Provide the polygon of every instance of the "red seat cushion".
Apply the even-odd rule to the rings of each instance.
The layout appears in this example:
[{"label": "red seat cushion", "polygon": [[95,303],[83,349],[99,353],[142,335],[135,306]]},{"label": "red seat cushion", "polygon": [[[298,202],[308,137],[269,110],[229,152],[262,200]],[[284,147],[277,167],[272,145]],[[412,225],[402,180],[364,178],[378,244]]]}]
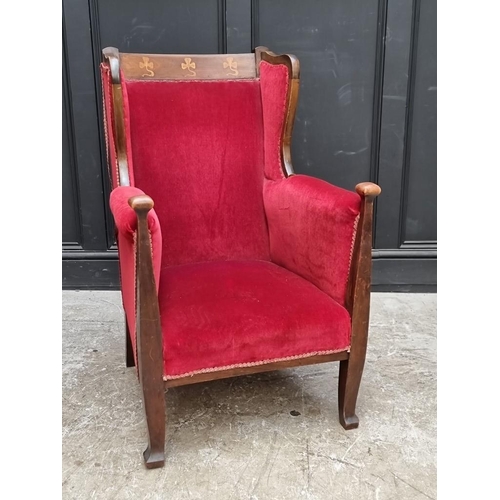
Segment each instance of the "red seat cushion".
[{"label": "red seat cushion", "polygon": [[164,375],[167,380],[194,374],[244,366],[263,364],[267,362],[312,356],[348,350],[350,343],[350,316],[344,308],[311,283],[279,266],[266,261],[214,261],[163,268],[160,282],[159,299],[163,334],[164,362]]}]

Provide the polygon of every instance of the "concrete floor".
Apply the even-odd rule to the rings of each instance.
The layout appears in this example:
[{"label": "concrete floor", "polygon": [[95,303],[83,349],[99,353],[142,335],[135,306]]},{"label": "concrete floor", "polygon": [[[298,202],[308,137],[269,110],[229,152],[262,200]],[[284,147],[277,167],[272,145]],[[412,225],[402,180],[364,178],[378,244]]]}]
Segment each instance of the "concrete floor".
[{"label": "concrete floor", "polygon": [[332,363],[170,389],[165,396],[168,410],[167,425],[166,462],[164,469],[146,470],[141,459],[147,440],[139,386],[133,368],[125,369],[123,312],[119,292],[63,292],[63,499],[218,499],[312,499],[436,499],[436,294],[373,294],[370,338],[368,356],[358,402],[359,429],[345,432],[338,422],[337,401],[338,363]]}]

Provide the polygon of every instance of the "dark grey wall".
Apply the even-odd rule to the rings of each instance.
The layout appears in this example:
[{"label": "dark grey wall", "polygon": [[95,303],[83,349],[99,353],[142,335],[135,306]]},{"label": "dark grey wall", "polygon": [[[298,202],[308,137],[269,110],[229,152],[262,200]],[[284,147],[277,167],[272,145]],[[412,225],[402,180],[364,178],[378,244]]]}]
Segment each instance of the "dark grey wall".
[{"label": "dark grey wall", "polygon": [[276,52],[291,52],[299,57],[301,64],[301,85],[296,125],[293,141],[293,159],[296,172],[316,176],[351,190],[358,181],[370,180],[380,183],[383,193],[377,202],[374,242],[374,288],[381,290],[427,290],[435,288],[436,278],[436,2],[431,0],[291,0],[157,0],[63,0],[63,286],[83,288],[117,287],[118,275],[112,221],[106,203],[109,187],[101,123],[102,108],[98,67],[102,47],[112,45],[129,52],[201,53],[250,52],[256,45],[266,45]]}]

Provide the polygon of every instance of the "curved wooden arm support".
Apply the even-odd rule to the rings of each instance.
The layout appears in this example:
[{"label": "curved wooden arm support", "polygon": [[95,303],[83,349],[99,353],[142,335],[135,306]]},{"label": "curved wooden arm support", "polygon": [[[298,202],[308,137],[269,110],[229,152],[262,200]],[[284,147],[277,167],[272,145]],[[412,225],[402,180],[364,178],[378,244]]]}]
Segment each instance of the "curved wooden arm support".
[{"label": "curved wooden arm support", "polygon": [[138,195],[129,199],[129,205],[135,210],[138,220],[136,246],[136,340],[139,375],[143,391],[145,412],[149,433],[149,444],[144,453],[144,459],[148,468],[154,468],[163,466],[164,460],[165,418],[163,372],[163,354],[162,335],[158,299],[154,275],[151,242],[147,219],[148,213],[153,207],[153,200],[147,195]]},{"label": "curved wooden arm support", "polygon": [[102,50],[103,59],[108,61],[110,69],[113,84],[120,84],[120,72],[119,53],[118,49],[114,47],[107,47]]},{"label": "curved wooden arm support", "polygon": [[110,69],[112,84],[113,114],[112,118],[114,138],[118,163],[119,177],[119,185],[124,186],[130,186],[128,163],[126,148],[126,136],[124,120],[124,111],[123,96],[120,73],[120,57],[118,49],[114,47],[107,47],[102,51],[103,63],[108,65]]},{"label": "curved wooden arm support", "polygon": [[339,415],[341,424],[346,430],[358,427],[359,420],[355,413],[356,402],[364,366],[367,346],[370,308],[370,297],[372,262],[371,252],[372,248],[373,204],[374,199],[381,193],[381,187],[368,181],[357,185],[355,189],[362,198],[360,216],[357,227],[346,297],[346,306],[351,316],[351,346],[348,360],[340,362],[339,381]]},{"label": "curved wooden arm support", "polygon": [[283,125],[281,151],[281,159],[283,171],[286,177],[294,174],[291,156],[291,141],[299,93],[300,77],[300,66],[298,58],[291,54],[287,54],[277,55],[266,47],[260,46],[255,49],[256,61],[256,70],[258,77],[260,74],[260,62],[264,61],[270,64],[276,65],[281,64],[286,66],[288,70],[289,80],[286,101],[286,112]]}]

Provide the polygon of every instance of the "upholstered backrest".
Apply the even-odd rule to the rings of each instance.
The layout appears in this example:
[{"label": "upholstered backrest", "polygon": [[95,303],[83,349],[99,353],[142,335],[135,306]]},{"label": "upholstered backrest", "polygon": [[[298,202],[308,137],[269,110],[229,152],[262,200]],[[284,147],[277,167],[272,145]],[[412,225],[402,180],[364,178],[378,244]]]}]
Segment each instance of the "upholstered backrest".
[{"label": "upholstered backrest", "polygon": [[125,87],[135,185],[153,198],[164,236],[163,261],[169,265],[220,259],[269,259],[269,245],[262,195],[264,173],[263,150],[263,129],[259,81],[216,81],[127,81]]},{"label": "upholstered backrest", "polygon": [[[288,75],[286,66],[261,62],[261,74],[236,79],[228,78],[188,79],[181,75],[174,79],[138,78],[134,74],[140,63],[122,69],[121,81],[130,183],[140,188],[154,200],[163,235],[162,265],[177,265],[192,262],[227,259],[252,259],[269,260],[269,238],[263,203],[263,180],[283,178],[280,147],[285,110]],[[108,129],[113,125],[109,118],[112,113],[110,71],[103,65],[103,82]],[[113,186],[117,185],[119,179],[110,154]],[[229,76],[237,70],[231,61],[223,68]],[[195,71],[188,67],[182,73]],[[108,130],[108,147],[111,134]],[[200,72],[200,63],[195,72]]]}]

